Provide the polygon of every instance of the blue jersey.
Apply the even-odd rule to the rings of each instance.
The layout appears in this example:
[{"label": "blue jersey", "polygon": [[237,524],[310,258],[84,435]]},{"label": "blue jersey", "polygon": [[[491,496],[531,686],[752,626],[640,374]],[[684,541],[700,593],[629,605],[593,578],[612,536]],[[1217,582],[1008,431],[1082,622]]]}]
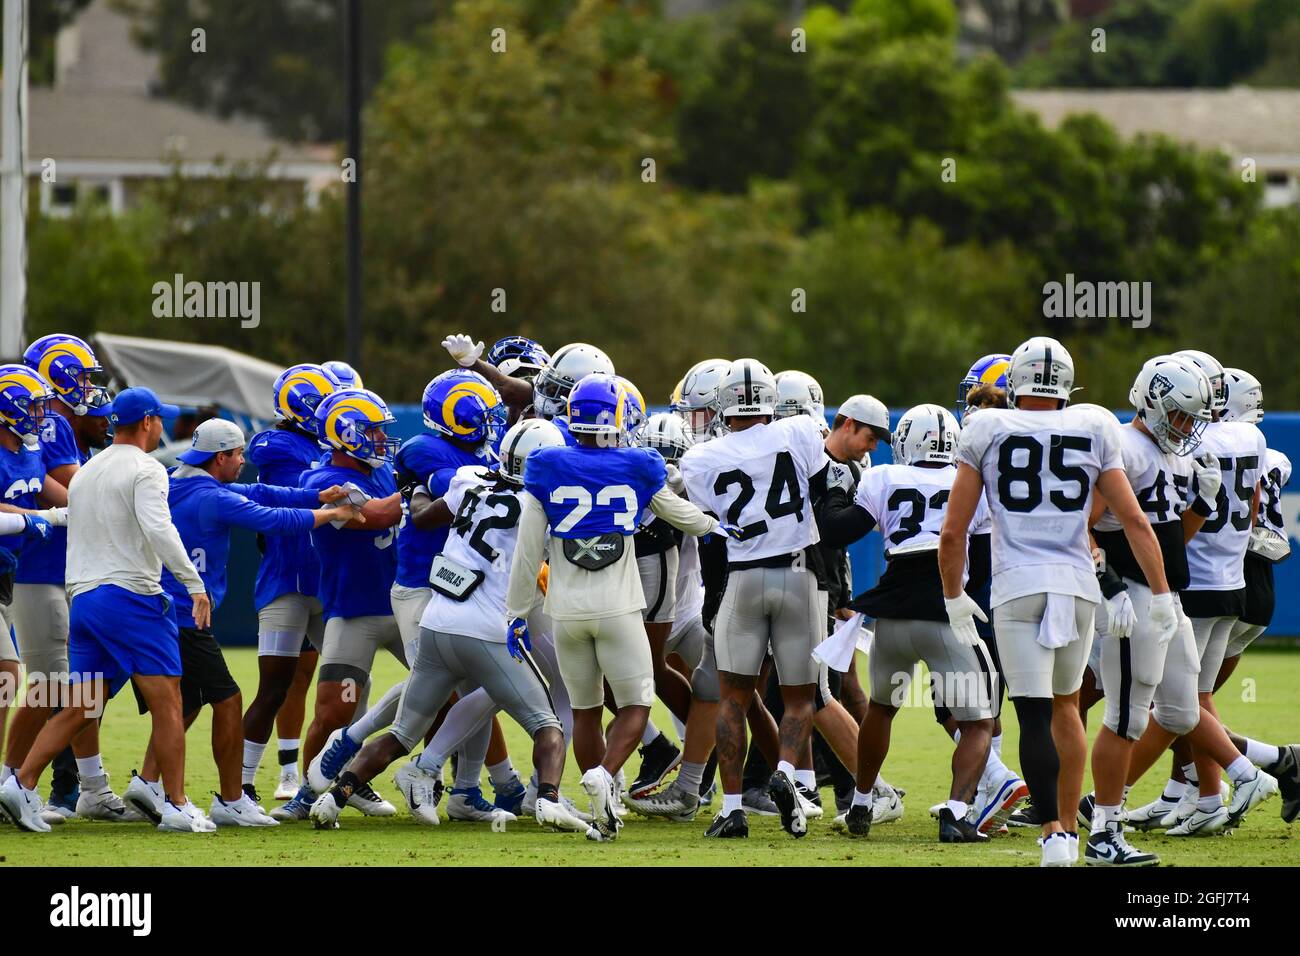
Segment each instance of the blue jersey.
[{"label": "blue jersey", "polygon": [[[308,533],[270,536],[265,538],[265,548],[255,583],[254,607],[259,610],[283,594],[296,593],[314,597],[317,593],[320,570],[317,556]],[[274,429],[255,434],[247,449],[247,457],[258,469],[258,477],[261,484],[300,488],[306,473],[318,466],[319,448],[315,439],[295,430]]]},{"label": "blue jersey", "polygon": [[[173,522],[196,569],[202,578],[214,609],[219,605],[225,594],[230,528],[241,527],[267,535],[269,540],[281,535],[303,535],[311,530],[314,520],[311,510],[318,505],[318,493],[312,490],[259,484],[237,484],[223,485],[210,475],[199,475],[178,479],[173,476],[170,481],[168,502]],[[192,601],[184,586],[164,566],[160,584],[174,600],[178,621],[192,615]]]},{"label": "blue jersey", "polygon": [[[0,447],[0,500],[7,504],[26,509],[35,509],[41,507],[36,498],[38,492],[42,489],[46,472],[40,449],[23,445],[15,452]],[[15,571],[25,541],[22,535],[0,536],[0,573]]]},{"label": "blue jersey", "polygon": [[[337,528],[327,523],[311,532],[311,537],[320,561],[320,584],[318,595],[322,603],[326,620],[336,617],[387,616],[392,614],[390,591],[395,579],[397,526],[380,530]],[[389,468],[376,469],[369,474],[356,469],[329,464],[314,470],[305,478],[304,486],[316,490],[351,481],[373,498],[385,498],[398,491],[392,472]]]},{"label": "blue jersey", "polygon": [[666,480],[665,462],[656,450],[641,448],[590,448],[575,446],[540,448],[527,458],[525,487],[542,505],[547,514],[552,536],[564,538],[589,538],[612,533],[634,535],[641,515],[654,495],[663,488]]},{"label": "blue jersey", "polygon": [[[430,434],[420,434],[403,443],[396,455],[396,467],[399,472],[408,472],[426,486],[434,499],[442,497],[446,492],[451,479],[457,469],[467,465],[485,464],[485,460],[472,452],[463,450],[443,438]],[[421,529],[404,520],[397,541],[397,561],[396,584],[412,588],[428,588],[432,559],[443,550],[449,528]]]},{"label": "blue jersey", "polygon": [[[16,576],[16,583],[63,585],[65,580],[67,537],[67,527],[54,527],[46,540],[29,539],[23,549],[22,561]],[[82,453],[76,440],[71,421],[61,414],[52,411],[46,418],[40,436],[40,447],[46,473],[69,464],[82,465],[91,457]]]},{"label": "blue jersey", "polygon": [[567,445],[571,447],[577,447],[577,441],[568,427],[569,421],[566,416],[557,416],[550,421],[560,432]]}]

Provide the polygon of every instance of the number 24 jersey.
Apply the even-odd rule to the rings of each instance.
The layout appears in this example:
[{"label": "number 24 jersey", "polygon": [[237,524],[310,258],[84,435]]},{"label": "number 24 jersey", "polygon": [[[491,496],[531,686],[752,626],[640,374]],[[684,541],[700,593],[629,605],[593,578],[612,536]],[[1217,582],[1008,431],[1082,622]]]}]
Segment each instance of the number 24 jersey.
[{"label": "number 24 jersey", "polygon": [[981,472],[991,520],[992,607],[1029,594],[1062,593],[1097,602],[1101,601],[1086,531],[1094,485],[1102,472],[1124,468],[1117,422],[1112,413],[1091,404],[1050,411],[983,409],[961,431],[957,460]]}]

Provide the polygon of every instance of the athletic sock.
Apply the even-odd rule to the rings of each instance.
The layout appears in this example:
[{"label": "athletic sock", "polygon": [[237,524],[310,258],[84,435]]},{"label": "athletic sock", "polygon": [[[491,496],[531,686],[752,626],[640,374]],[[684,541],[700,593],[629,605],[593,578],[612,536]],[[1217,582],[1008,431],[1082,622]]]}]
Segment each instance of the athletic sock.
[{"label": "athletic sock", "polygon": [[1000,734],[992,737],[991,742],[991,753],[997,756],[999,762],[1001,762],[1002,742],[1002,735]]},{"label": "athletic sock", "polygon": [[969,810],[968,804],[957,800],[949,799],[946,803],[947,808],[950,810],[955,818],[960,820],[966,816]]},{"label": "athletic sock", "polygon": [[685,740],[686,728],[684,723],[675,716],[677,715],[673,714],[671,715],[672,722],[677,732],[678,740],[683,741]]},{"label": "athletic sock", "polygon": [[1225,768],[1231,782],[1235,785],[1254,779],[1257,774],[1255,767],[1249,758],[1243,755],[1234,760],[1229,766]]},{"label": "athletic sock", "polygon": [[693,763],[682,761],[676,782],[680,788],[692,793],[697,793],[702,783],[705,767],[705,763]]},{"label": "athletic sock", "polygon": [[349,796],[360,786],[361,782],[355,773],[349,770],[345,770],[340,775],[337,783],[329,792],[338,807],[343,808],[346,804]]},{"label": "athletic sock", "polygon": [[502,762],[487,766],[489,777],[494,787],[498,789],[507,785],[518,775],[508,755]]},{"label": "athletic sock", "polygon": [[259,743],[245,739],[243,743],[242,784],[255,784],[256,774],[268,743]]},{"label": "athletic sock", "polygon": [[870,793],[865,793],[855,788],[851,806],[862,806],[860,805],[871,806],[873,803],[873,795]]},{"label": "athletic sock", "polygon": [[1260,742],[1246,737],[1246,747],[1245,756],[1258,766],[1266,767],[1275,763],[1280,759],[1280,747]]},{"label": "athletic sock", "polygon": [[559,803],[559,794],[558,787],[553,784],[547,784],[537,787],[537,798],[550,800]]},{"label": "athletic sock", "polygon": [[1184,782],[1170,778],[1167,782],[1166,786],[1161,796],[1162,801],[1172,803],[1177,803],[1181,798],[1186,789]]},{"label": "athletic sock", "polygon": [[722,800],[722,815],[728,816],[735,811],[743,809],[743,794],[738,794],[724,793]]},{"label": "athletic sock", "polygon": [[652,743],[661,733],[651,720],[647,719],[646,726],[641,739],[642,746],[646,746]]},{"label": "athletic sock", "polygon": [[1197,803],[1198,810],[1205,812],[1212,813],[1219,808],[1223,806],[1223,801],[1221,795],[1216,794],[1208,796],[1200,796]]},{"label": "athletic sock", "polygon": [[100,753],[89,757],[76,757],[76,764],[79,777],[83,780],[88,778],[102,775],[104,772]]},{"label": "athletic sock", "polygon": [[277,740],[279,766],[282,767],[297,763],[299,758],[300,738],[291,739],[279,738]]},{"label": "athletic sock", "polygon": [[873,785],[873,789],[887,789],[892,791],[892,786],[888,784],[881,774],[878,773]]},{"label": "athletic sock", "polygon": [[1194,761],[1190,762],[1182,767],[1186,779],[1188,783],[1195,784],[1199,784],[1199,778]]},{"label": "athletic sock", "polygon": [[795,771],[795,781],[809,790],[816,791],[817,787],[815,770],[810,769],[806,770],[801,769]]}]

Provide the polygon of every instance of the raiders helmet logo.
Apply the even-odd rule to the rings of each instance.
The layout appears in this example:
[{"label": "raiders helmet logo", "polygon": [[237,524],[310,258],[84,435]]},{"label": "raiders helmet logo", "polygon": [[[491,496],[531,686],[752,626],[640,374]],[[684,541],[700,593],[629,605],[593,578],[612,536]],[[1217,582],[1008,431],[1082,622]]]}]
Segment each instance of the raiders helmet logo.
[{"label": "raiders helmet logo", "polygon": [[1156,373],[1153,376],[1149,385],[1148,392],[1151,399],[1155,401],[1161,400],[1174,389],[1174,385],[1166,376],[1161,373]]}]

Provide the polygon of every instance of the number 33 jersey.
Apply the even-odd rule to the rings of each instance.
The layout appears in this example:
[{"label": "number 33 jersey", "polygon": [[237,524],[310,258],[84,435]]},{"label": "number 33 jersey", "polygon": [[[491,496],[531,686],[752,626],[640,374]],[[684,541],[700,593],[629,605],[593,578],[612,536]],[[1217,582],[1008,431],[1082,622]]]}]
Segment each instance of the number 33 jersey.
[{"label": "number 33 jersey", "polygon": [[1087,534],[1094,485],[1101,472],[1123,469],[1118,422],[1110,412],[1090,404],[1051,411],[983,409],[963,428],[957,450],[957,461],[980,471],[991,519],[992,608],[1029,594],[1054,593],[1072,595],[1095,603],[1101,601]]},{"label": "number 33 jersey", "polygon": [[820,430],[812,417],[800,415],[746,428],[689,448],[679,464],[691,500],[725,522],[741,527],[741,539],[727,541],[729,562],[757,561],[803,550],[820,540],[810,501],[809,478],[829,465]]}]

